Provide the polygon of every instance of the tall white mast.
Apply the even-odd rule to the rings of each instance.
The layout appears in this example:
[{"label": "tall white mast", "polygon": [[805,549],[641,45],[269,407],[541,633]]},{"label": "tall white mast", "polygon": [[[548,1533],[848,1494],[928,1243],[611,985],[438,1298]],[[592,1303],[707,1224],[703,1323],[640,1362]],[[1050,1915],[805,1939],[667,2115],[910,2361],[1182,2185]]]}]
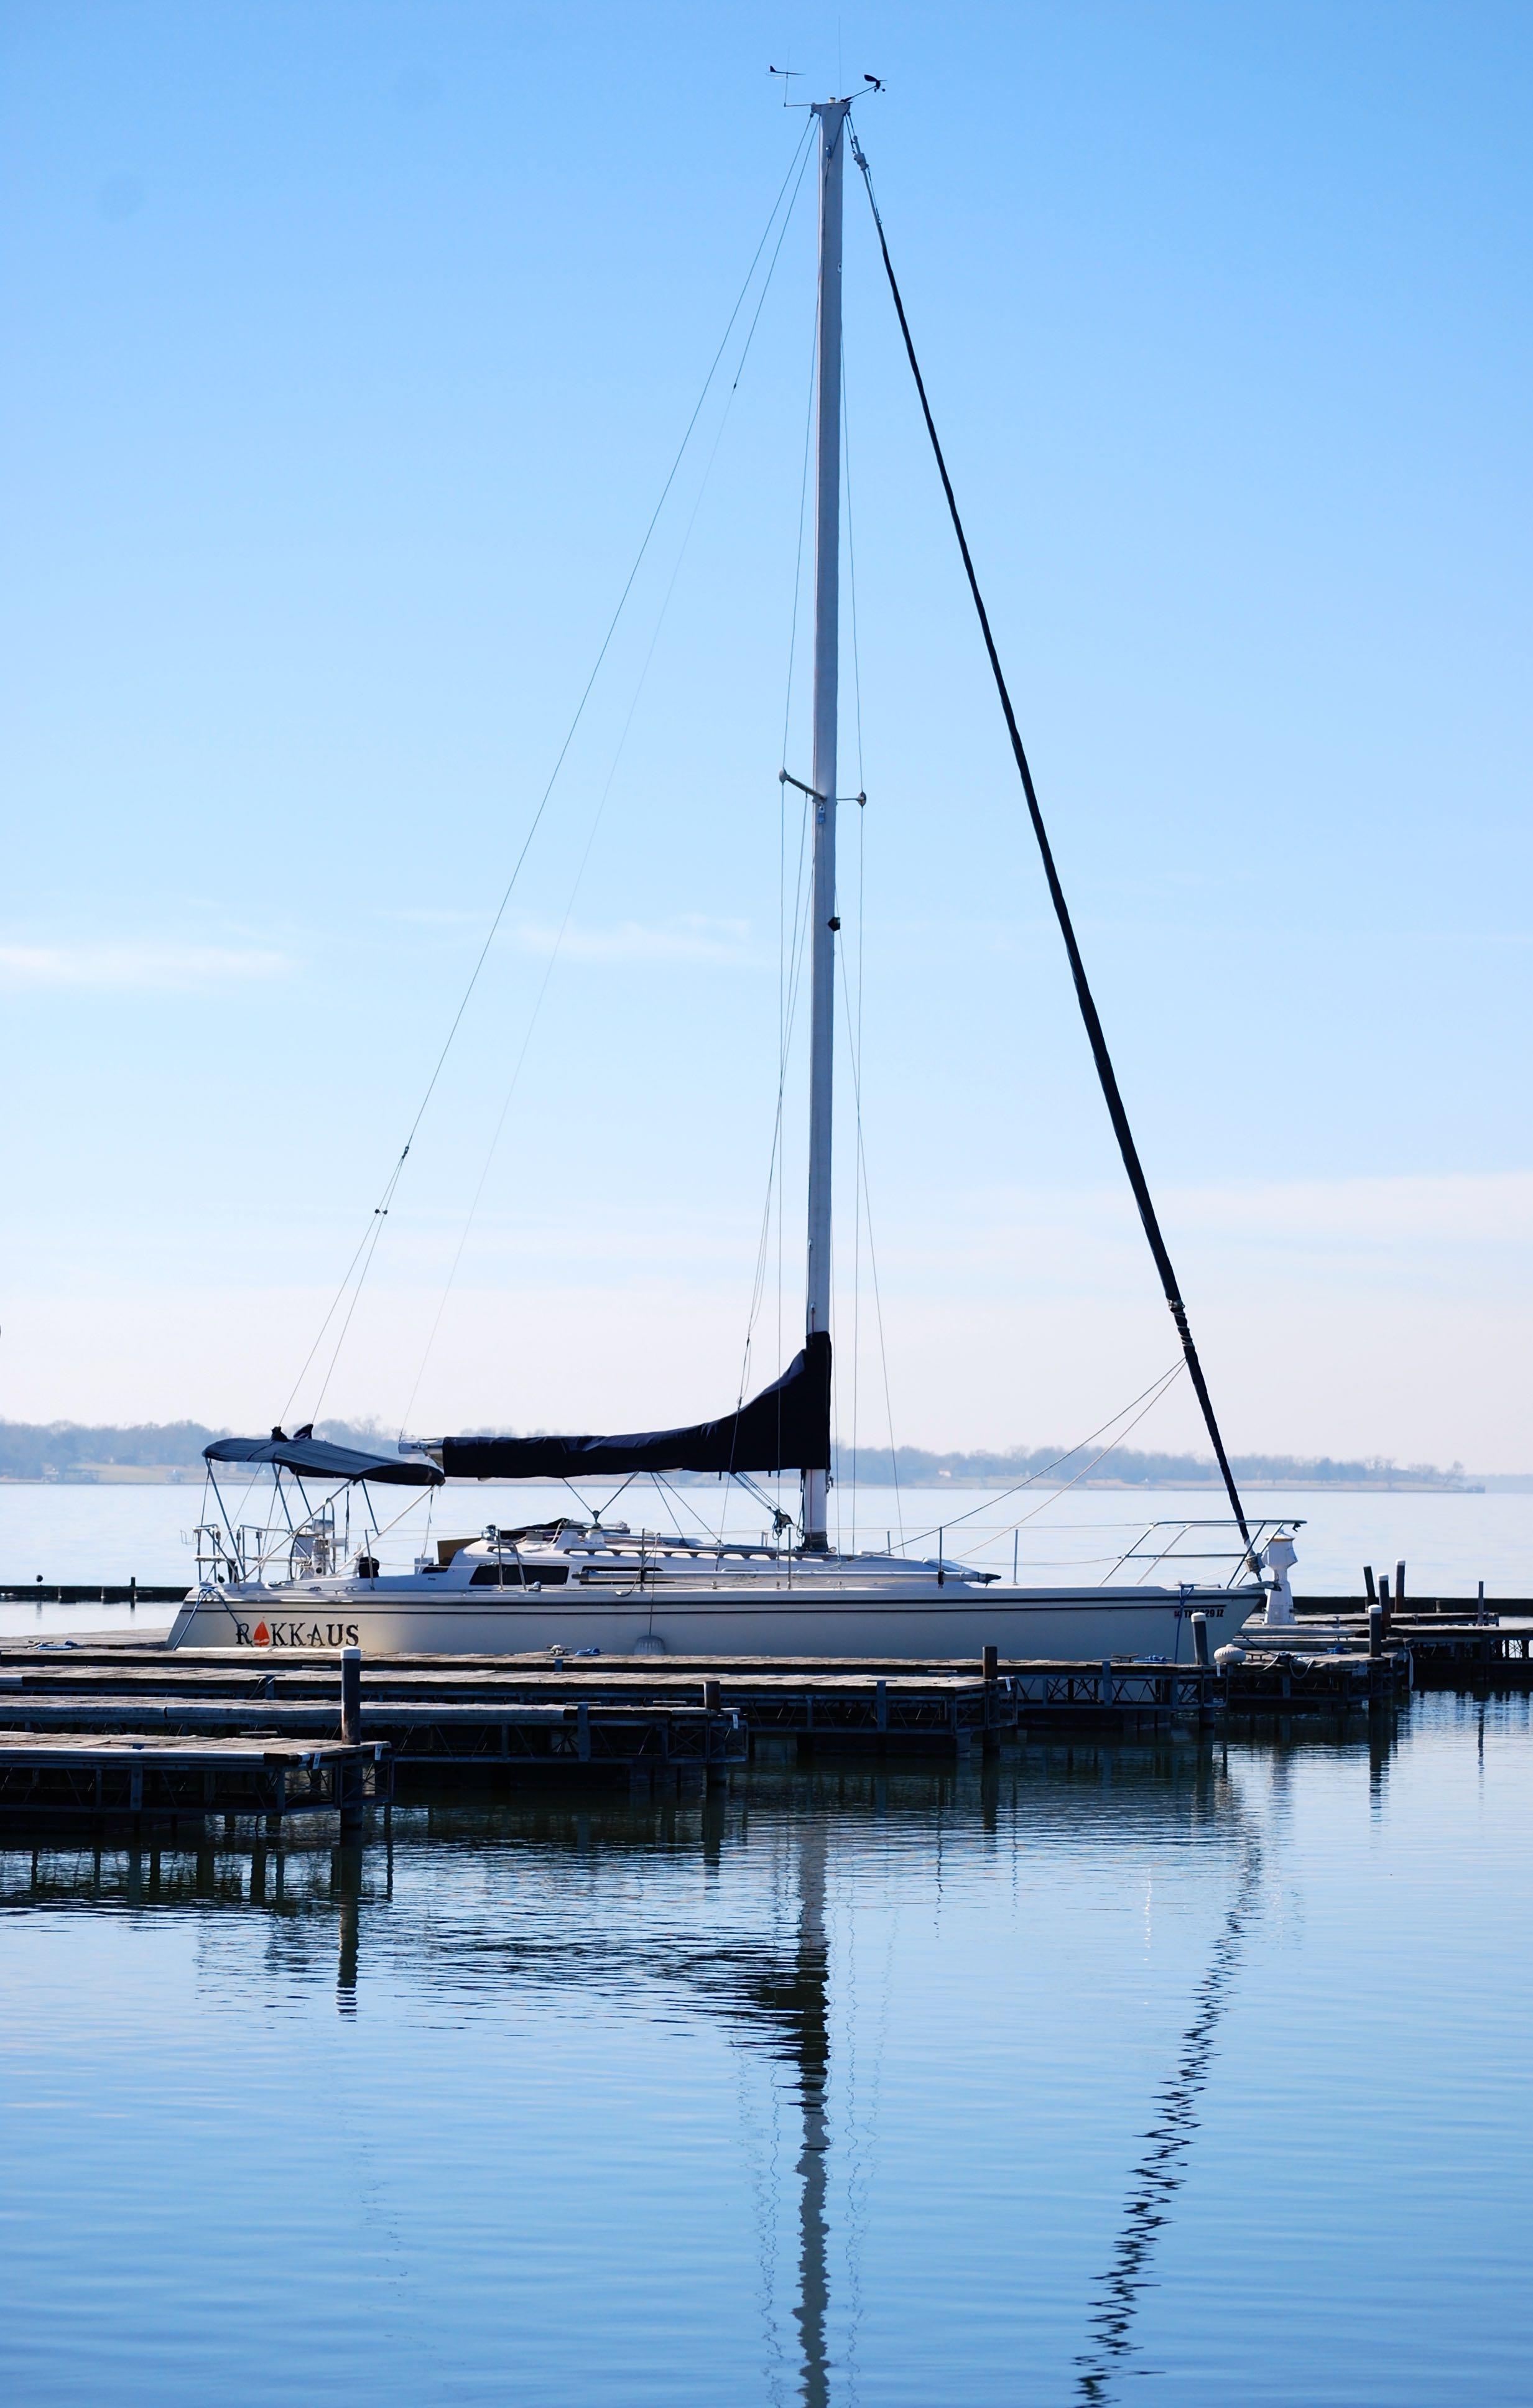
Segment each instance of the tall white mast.
[{"label": "tall white mast", "polygon": [[[834,100],[814,107],[820,128],[820,187],[816,440],[815,591],[812,767],[814,822],[807,1313],[807,1333],[829,1332],[831,1297],[832,1116],[836,946],[836,803],[838,763],[839,484],[841,355],[842,180],[848,101]],[[803,1544],[820,1553],[827,1548],[826,1473],[817,1469],[803,1474]]]}]

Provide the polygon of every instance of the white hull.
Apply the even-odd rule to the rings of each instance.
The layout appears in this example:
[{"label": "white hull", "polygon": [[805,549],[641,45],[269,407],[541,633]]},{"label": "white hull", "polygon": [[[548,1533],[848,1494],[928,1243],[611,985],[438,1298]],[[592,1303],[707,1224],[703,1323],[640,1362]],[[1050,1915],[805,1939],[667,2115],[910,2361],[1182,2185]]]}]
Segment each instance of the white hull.
[{"label": "white hull", "polygon": [[930,1588],[925,1594],[855,1587],[820,1598],[711,1588],[702,1595],[643,1598],[533,1591],[448,1592],[408,1578],[265,1588],[253,1585],[192,1592],[172,1627],[170,1646],[281,1650],[360,1645],[366,1654],[521,1654],[592,1650],[615,1656],[649,1654],[704,1658],[817,1657],[927,1660],[977,1656],[990,1643],[1007,1659],[1097,1660],[1110,1656],[1193,1660],[1192,1610],[1206,1613],[1211,1648],[1229,1641],[1266,1601],[1262,1588],[1203,1591],[1151,1589],[1037,1590]]}]

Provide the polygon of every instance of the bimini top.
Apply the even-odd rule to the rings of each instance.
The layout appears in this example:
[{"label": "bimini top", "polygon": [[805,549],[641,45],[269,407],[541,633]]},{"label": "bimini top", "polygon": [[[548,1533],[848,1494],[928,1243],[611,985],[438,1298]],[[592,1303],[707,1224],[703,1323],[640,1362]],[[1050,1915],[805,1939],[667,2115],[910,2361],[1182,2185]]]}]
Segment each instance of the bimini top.
[{"label": "bimini top", "polygon": [[439,1484],[445,1476],[433,1462],[423,1457],[382,1456],[317,1440],[308,1426],[290,1438],[279,1428],[274,1428],[269,1439],[228,1438],[216,1440],[204,1449],[205,1459],[211,1463],[267,1464],[294,1472],[337,1481],[374,1481],[387,1484],[424,1486]]},{"label": "bimini top", "polygon": [[734,1412],[709,1422],[666,1430],[613,1435],[544,1435],[523,1438],[458,1436],[441,1441],[441,1461],[450,1478],[558,1480],[575,1474],[612,1475],[682,1470],[720,1473],[828,1469],[830,1463],[831,1345],[828,1334],[816,1332],[777,1382]]}]

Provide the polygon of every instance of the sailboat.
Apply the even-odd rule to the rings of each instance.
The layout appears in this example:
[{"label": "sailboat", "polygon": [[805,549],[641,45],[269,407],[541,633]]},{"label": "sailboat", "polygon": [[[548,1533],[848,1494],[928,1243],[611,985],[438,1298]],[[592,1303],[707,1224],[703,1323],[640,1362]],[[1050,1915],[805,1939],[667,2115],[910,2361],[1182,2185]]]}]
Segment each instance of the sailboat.
[{"label": "sailboat", "polygon": [[[1235,1539],[1225,1577],[1173,1580],[1174,1560],[1160,1574],[1100,1586],[1024,1587],[961,1560],[833,1546],[826,1504],[832,1468],[831,1236],[839,608],[843,186],[848,150],[873,191],[846,96],[811,105],[817,124],[819,210],[812,755],[805,794],[812,814],[807,1294],[804,1346],[773,1385],[720,1418],[669,1429],[609,1435],[455,1436],[402,1444],[397,1456],[337,1446],[304,1428],[215,1441],[205,1450],[217,1513],[198,1528],[198,1574],[170,1633],[172,1646],[327,1647],[354,1642],[375,1652],[525,1652],[922,1659],[978,1656],[986,1646],[1011,1659],[1192,1658],[1197,1614],[1213,1641],[1232,1639],[1272,1593],[1282,1606],[1294,1551],[1286,1524],[1249,1524],[1226,1456],[1183,1305],[1131,1133],[1057,874],[915,353],[875,199],[881,250],[1115,1134],[1229,1498]],[[382,1566],[370,1489],[488,1481],[567,1482],[678,1472],[742,1481],[796,1472],[801,1482],[801,1518],[753,1541],[638,1531],[588,1512],[441,1542],[397,1572]],[[225,1509],[219,1478],[244,1470],[269,1486],[270,1508],[259,1527]]]}]

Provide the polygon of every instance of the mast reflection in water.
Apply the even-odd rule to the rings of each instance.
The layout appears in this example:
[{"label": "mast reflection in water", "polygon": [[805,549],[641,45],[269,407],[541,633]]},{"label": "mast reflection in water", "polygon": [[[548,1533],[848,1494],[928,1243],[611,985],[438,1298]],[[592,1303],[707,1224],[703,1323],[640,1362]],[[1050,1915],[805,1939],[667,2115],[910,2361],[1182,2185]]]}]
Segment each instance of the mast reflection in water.
[{"label": "mast reflection in water", "polygon": [[[593,2403],[1107,2401],[1130,2376],[1137,2400],[1314,2397],[1344,2380],[1363,2280],[1376,2302],[1354,2390],[1425,2407],[1478,2368],[1478,2396],[1493,2401],[1511,2314],[1484,2274],[1528,2199],[1528,2118],[1502,2047],[1445,2054],[1458,2087],[1442,2115],[1391,2046],[1465,2014],[1521,2028],[1521,1950],[1475,1951],[1483,1867],[1518,1888],[1520,1855],[1464,1847],[1461,1821],[1525,1778],[1526,1705],[1495,1704],[1459,1734],[1451,1701],[1423,1703],[1392,1740],[1211,1752],[1208,1745],[1024,1747],[980,1771],[761,1770],[703,1802],[581,1808],[534,1797],[399,1810],[393,1849],[0,1850],[7,1993],[6,2195],[12,2302],[0,2348],[12,2394],[34,2401],[349,2402],[373,2388],[423,2401],[570,2397]],[[1417,2197],[1425,2230],[1472,2127],[1477,2186],[1501,2218],[1478,2221],[1476,2326],[1443,2324],[1428,2249],[1405,2247]],[[1370,2263],[1356,2236],[1370,2178],[1384,2245]],[[1269,2313],[1301,2270],[1309,2318]],[[1377,2081],[1357,2081],[1357,2030],[1368,2030]],[[1430,1798],[1441,1847],[1424,1844],[1416,1797]],[[1394,2104],[1408,2077],[1415,2108],[1407,2144]]]}]

